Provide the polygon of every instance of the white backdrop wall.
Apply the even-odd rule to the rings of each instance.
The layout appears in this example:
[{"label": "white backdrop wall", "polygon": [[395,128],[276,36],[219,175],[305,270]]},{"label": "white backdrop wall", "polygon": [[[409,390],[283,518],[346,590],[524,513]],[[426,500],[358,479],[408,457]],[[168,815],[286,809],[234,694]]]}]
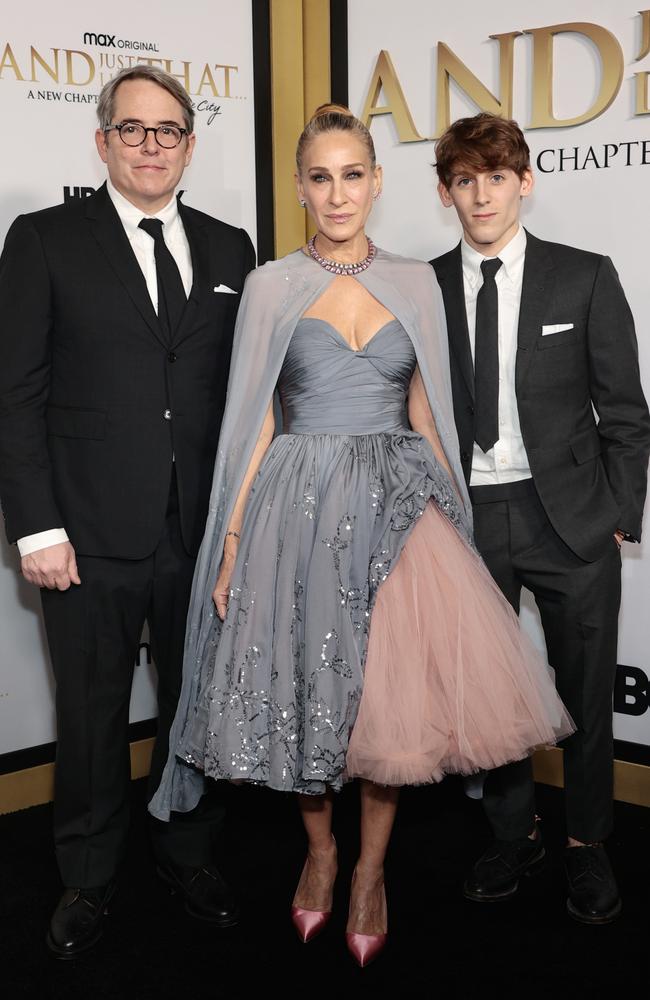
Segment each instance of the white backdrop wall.
[{"label": "white backdrop wall", "polygon": [[[256,222],[252,28],[251,3],[226,0],[196,0],[185,10],[171,0],[139,5],[123,0],[114,0],[110,5],[78,0],[62,6],[39,0],[29,5],[5,5],[0,30],[0,120],[3,133],[2,185],[0,189],[0,242],[16,215],[59,203],[66,197],[83,197],[104,181],[104,168],[95,151],[96,103],[102,84],[124,66],[150,61],[179,76],[195,103],[197,143],[193,162],[181,181],[186,203],[246,229],[255,243]],[[0,542],[0,754],[55,740],[53,689],[41,622],[39,594],[21,580],[16,549],[8,547],[3,533]],[[155,716],[155,675],[147,661],[147,649],[142,649],[135,671],[131,708],[132,722]]]},{"label": "white backdrop wall", "polygon": [[[648,78],[634,75],[650,72],[650,55],[641,54],[650,42],[650,12],[640,15],[634,3],[608,0],[548,0],[543,4],[526,0],[504,0],[498,4],[467,0],[461,5],[434,3],[427,0],[348,0],[350,107],[359,115],[365,107],[379,54],[387,50],[416,130],[425,141],[401,142],[394,114],[373,117],[371,130],[385,174],[384,193],[369,227],[375,241],[394,252],[429,259],[451,248],[460,238],[455,212],[443,209],[437,198],[432,135],[437,133],[438,62],[446,56],[438,43],[444,43],[496,98],[501,98],[499,44],[489,36],[574,23],[574,31],[560,31],[554,37],[551,101],[555,119],[579,118],[594,104],[603,83],[614,92],[619,72],[622,76],[620,88],[608,108],[592,120],[567,127],[529,128],[533,117],[534,38],[525,34],[513,40],[513,115],[525,130],[536,172],[536,189],[523,207],[523,223],[537,236],[611,255],[636,318],[645,395],[650,395],[650,312],[646,231],[650,208],[650,118],[645,110]],[[650,613],[650,541],[640,546],[624,545],[623,589],[614,735],[623,740],[650,745]],[[453,80],[450,86],[450,120],[482,111]],[[605,28],[614,39],[603,36],[609,51],[603,61],[593,40],[575,30],[577,21]],[[544,640],[530,599],[522,612],[527,627],[541,646]],[[385,88],[376,105],[386,105],[391,99]]]}]

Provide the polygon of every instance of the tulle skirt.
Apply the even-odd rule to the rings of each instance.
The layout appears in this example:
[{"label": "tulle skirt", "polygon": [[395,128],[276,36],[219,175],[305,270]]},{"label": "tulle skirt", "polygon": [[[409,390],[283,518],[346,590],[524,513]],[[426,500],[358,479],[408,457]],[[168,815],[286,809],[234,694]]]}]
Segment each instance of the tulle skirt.
[{"label": "tulle skirt", "polygon": [[371,623],[362,695],[346,758],[347,777],[360,776],[388,786],[439,781],[446,773],[471,773],[523,758],[539,745],[557,742],[575,729],[555,689],[552,671],[520,627],[519,621],[483,563],[434,504],[429,502],[409,537],[393,570],[378,592]]},{"label": "tulle skirt", "polygon": [[547,665],[521,632],[518,621],[468,540],[468,527],[453,487],[424,438],[410,431],[398,434],[340,435],[280,435],[269,448],[248,497],[224,627],[215,620],[212,667],[176,751],[178,757],[216,779],[244,780],[286,791],[318,795],[356,775],[395,785],[437,781],[446,771],[473,772],[527,756],[536,746],[562,738],[572,730]]}]

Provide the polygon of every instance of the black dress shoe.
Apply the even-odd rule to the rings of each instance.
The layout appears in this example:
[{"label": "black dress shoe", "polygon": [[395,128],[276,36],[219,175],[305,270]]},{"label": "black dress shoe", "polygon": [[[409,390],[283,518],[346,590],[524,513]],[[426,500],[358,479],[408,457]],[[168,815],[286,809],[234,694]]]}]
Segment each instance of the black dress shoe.
[{"label": "black dress shoe", "polygon": [[608,858],[603,846],[599,844],[567,848],[565,852],[565,865],[569,888],[569,896],[567,900],[567,911],[575,920],[589,924],[602,924],[609,923],[616,919],[621,912],[622,904],[613,872]]},{"label": "black dress shoe", "polygon": [[57,958],[69,959],[90,948],[100,939],[103,928],[103,918],[108,912],[107,905],[115,890],[114,882],[108,885],[94,888],[69,888],[65,890],[54,912],[46,938],[47,947]]},{"label": "black dress shoe", "polygon": [[545,853],[540,832],[537,827],[537,836],[533,839],[526,837],[508,841],[496,839],[477,862],[464,884],[463,893],[466,898],[475,901],[495,902],[510,898],[516,893],[521,876],[533,874],[542,868]]},{"label": "black dress shoe", "polygon": [[173,893],[178,892],[184,896],[186,911],[196,918],[211,922],[221,927],[235,926],[239,918],[239,909],[232,893],[215,866],[211,865],[199,868],[192,868],[168,863],[158,864],[157,871],[162,880],[169,885]]}]

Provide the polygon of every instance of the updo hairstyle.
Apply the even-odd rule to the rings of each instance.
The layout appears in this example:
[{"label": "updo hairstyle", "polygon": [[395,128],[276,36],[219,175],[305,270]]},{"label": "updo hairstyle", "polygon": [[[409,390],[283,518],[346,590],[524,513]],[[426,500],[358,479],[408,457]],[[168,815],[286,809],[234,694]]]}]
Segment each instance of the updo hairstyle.
[{"label": "updo hairstyle", "polygon": [[338,104],[325,104],[318,107],[306,125],[298,141],[296,153],[296,161],[298,172],[302,172],[302,166],[305,150],[312,139],[319,135],[335,131],[349,132],[356,135],[366,147],[372,169],[376,167],[376,158],[374,144],[368,128],[346,107]]}]

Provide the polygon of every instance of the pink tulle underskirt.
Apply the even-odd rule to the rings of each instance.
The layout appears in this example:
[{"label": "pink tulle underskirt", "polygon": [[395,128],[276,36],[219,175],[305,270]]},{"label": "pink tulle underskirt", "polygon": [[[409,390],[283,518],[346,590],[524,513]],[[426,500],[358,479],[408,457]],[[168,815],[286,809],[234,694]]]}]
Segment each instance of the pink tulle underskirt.
[{"label": "pink tulle underskirt", "polygon": [[468,773],[490,769],[529,755],[539,745],[554,743],[573,732],[575,728],[556,691],[551,669],[521,629],[516,615],[482,562],[433,503],[429,503],[406,543],[394,569],[379,590],[372,616],[362,698],[347,752],[346,769],[348,777],[360,776],[387,785],[417,784],[439,780],[447,773]]}]

